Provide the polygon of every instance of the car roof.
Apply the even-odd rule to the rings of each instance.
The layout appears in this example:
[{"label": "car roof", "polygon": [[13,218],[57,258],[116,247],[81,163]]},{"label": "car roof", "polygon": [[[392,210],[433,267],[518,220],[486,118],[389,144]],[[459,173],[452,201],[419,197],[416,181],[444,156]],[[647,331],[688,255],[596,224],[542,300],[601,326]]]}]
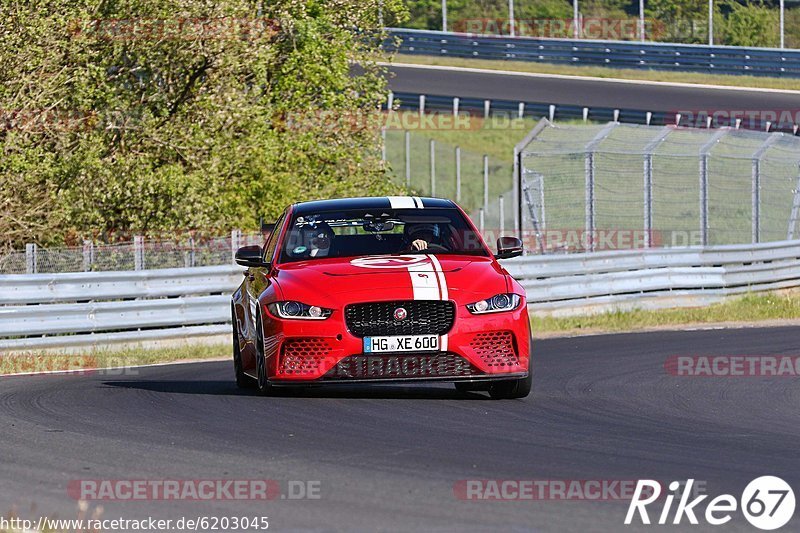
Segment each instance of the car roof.
[{"label": "car roof", "polygon": [[413,209],[436,208],[455,208],[456,204],[448,199],[424,197],[400,196],[385,196],[381,197],[362,197],[320,200],[297,203],[293,205],[293,215],[304,215],[327,211],[370,209]]}]

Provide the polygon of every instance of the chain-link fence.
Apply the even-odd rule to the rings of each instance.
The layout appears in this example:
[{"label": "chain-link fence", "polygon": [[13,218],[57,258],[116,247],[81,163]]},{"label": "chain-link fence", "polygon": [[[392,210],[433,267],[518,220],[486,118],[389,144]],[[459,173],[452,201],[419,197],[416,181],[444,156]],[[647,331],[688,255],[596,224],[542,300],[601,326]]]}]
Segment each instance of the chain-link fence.
[{"label": "chain-link fence", "polygon": [[698,246],[753,243],[793,239],[797,234],[797,221],[800,211],[800,138],[784,133],[764,133],[726,128],[704,129],[657,127],[612,123],[605,125],[554,125],[544,120],[521,145],[519,156],[522,232],[531,238],[528,248],[542,252],[572,252],[653,247]]},{"label": "chain-link fence", "polygon": [[211,238],[190,236],[183,239],[163,240],[148,240],[143,237],[136,237],[130,242],[106,244],[86,240],[81,247],[42,248],[34,244],[27,244],[26,250],[0,255],[0,274],[50,273],[104,271],[125,271],[222,265],[232,263],[235,251],[242,246],[263,244],[266,236],[260,233],[244,233],[240,230],[234,230],[228,236]]}]

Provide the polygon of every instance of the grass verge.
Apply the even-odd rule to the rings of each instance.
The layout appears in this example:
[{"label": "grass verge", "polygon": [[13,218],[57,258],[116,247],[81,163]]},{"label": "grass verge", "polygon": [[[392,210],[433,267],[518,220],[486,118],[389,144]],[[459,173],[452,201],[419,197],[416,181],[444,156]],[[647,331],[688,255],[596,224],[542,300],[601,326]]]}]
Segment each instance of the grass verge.
[{"label": "grass verge", "polygon": [[[212,359],[230,356],[230,344],[209,344],[183,345],[155,347],[132,347],[79,351],[71,353],[47,352],[19,352],[0,355],[0,375],[61,371],[69,371],[79,373],[93,373],[95,369],[104,369],[109,368],[122,369],[144,365],[194,360]],[[128,374],[124,370],[106,373],[120,376]]]},{"label": "grass verge", "polygon": [[737,87],[766,88],[784,90],[800,90],[800,79],[793,79],[747,76],[649,70],[622,69],[599,67],[563,65],[515,61],[492,60],[397,54],[392,62],[400,64],[418,64],[463,67],[493,70],[503,70],[532,73],[634,80],[697,84],[706,84]]},{"label": "grass verge", "polygon": [[800,319],[800,292],[785,292],[787,293],[753,294],[701,308],[684,308],[646,311],[640,310],[607,313],[588,316],[560,317],[546,317],[534,316],[531,320],[535,338],[619,332],[630,332],[654,329],[678,329],[684,327],[708,325],[733,326],[756,325],[779,325],[786,322]]}]

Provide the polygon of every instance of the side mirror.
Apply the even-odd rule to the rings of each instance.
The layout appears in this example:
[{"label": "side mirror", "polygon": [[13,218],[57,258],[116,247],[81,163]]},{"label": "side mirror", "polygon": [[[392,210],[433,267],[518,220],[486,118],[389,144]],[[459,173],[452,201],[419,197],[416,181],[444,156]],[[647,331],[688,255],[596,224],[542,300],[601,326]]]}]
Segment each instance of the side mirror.
[{"label": "side mirror", "polygon": [[256,245],[241,247],[236,251],[235,258],[235,262],[239,265],[247,267],[253,267],[258,268],[263,267],[267,267],[269,264],[264,262],[262,256],[262,250],[260,246]]},{"label": "side mirror", "polygon": [[497,254],[495,254],[495,258],[500,259],[506,259],[523,255],[523,244],[521,239],[515,237],[505,236],[497,239]]}]

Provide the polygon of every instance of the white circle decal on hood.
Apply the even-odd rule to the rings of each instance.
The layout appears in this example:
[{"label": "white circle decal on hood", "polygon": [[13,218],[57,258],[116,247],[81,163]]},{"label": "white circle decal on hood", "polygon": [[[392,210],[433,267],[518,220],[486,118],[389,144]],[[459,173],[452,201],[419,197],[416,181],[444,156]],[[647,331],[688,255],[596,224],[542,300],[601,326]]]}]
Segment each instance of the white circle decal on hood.
[{"label": "white circle decal on hood", "polygon": [[430,259],[424,255],[400,255],[396,256],[373,256],[357,258],[350,261],[351,265],[364,268],[387,269],[407,268],[415,266],[430,264]]}]

